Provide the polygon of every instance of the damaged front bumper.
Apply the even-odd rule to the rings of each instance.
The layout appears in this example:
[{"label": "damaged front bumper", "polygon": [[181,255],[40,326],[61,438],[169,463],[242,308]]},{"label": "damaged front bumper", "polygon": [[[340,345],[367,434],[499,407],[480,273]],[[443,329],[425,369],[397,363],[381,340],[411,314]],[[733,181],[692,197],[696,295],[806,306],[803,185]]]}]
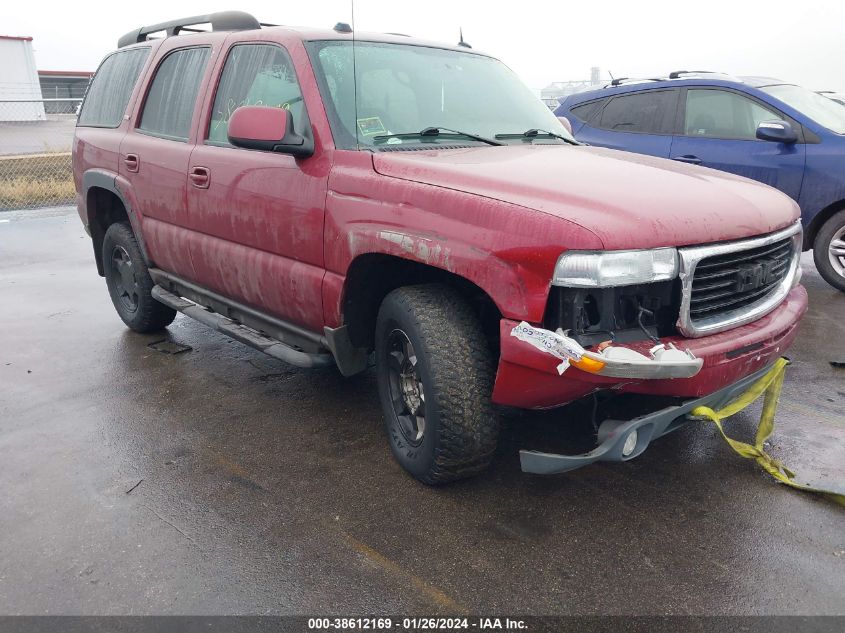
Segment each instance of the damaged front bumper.
[{"label": "damaged front bumper", "polygon": [[[500,354],[492,400],[499,405],[533,410],[555,408],[600,391],[612,390],[618,393],[630,393],[687,399],[704,397],[732,384],[770,364],[790,347],[796,336],[800,319],[807,308],[807,293],[801,285],[792,289],[782,304],[765,316],[752,323],[723,332],[694,339],[674,336],[660,338],[668,349],[671,343],[680,350],[688,350],[703,363],[699,371],[689,378],[655,379],[610,376],[584,371],[574,363],[560,376],[561,358],[512,336],[512,332],[521,322],[504,318],[500,322]],[[629,348],[649,358],[654,346],[648,341],[624,343],[624,348]],[[614,344],[613,349],[623,348]]]},{"label": "damaged front bumper", "polygon": [[688,350],[679,350],[672,344],[658,344],[648,350],[648,356],[629,348],[609,345],[595,352],[586,350],[577,342],[559,330],[557,332],[535,327],[523,321],[510,332],[512,336],[562,361],[557,367],[558,374],[563,374],[570,364],[585,372],[606,377],[650,380],[655,379],[692,378],[702,369],[703,361]]},{"label": "damaged front bumper", "polygon": [[643,453],[652,441],[680,427],[689,420],[688,414],[698,406],[707,406],[716,411],[737,398],[769,370],[771,366],[767,366],[710,395],[685,401],[680,404],[628,421],[606,420],[598,428],[599,445],[588,453],[577,455],[565,455],[526,450],[520,450],[521,467],[524,472],[538,474],[553,474],[567,472],[600,461],[620,462],[632,459]]}]

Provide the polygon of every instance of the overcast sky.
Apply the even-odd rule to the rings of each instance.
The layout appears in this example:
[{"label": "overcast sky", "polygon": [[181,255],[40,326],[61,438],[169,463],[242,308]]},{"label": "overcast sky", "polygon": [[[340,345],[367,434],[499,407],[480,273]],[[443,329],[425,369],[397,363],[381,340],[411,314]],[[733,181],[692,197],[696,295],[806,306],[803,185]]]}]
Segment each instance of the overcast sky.
[{"label": "overcast sky", "polygon": [[[431,40],[456,43],[460,26],[468,43],[503,60],[536,90],[553,81],[589,78],[590,66],[599,66],[606,78],[608,70],[616,76],[650,76],[680,69],[715,70],[738,75],[748,74],[773,76],[815,89],[845,90],[845,37],[841,36],[845,18],[845,4],[840,0],[803,0],[799,2],[712,0],[701,2],[628,1],[578,2],[524,0],[499,8],[505,3],[445,0],[355,0],[356,29],[400,32]],[[4,35],[32,35],[39,70],[94,70],[102,56],[115,47],[118,36],[136,27],[176,18],[235,8],[250,12],[262,21],[283,24],[332,27],[337,21],[351,21],[350,0],[287,1],[239,0],[193,0],[181,1],[149,0],[124,4],[101,0],[78,2],[46,0],[19,3],[7,0],[1,26]]]}]

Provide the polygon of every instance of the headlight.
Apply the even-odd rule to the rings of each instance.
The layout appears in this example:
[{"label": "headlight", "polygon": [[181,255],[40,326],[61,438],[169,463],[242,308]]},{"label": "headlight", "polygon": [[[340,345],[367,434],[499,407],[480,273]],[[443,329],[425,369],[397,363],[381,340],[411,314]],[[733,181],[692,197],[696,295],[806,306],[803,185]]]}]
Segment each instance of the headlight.
[{"label": "headlight", "polygon": [[561,255],[556,265],[553,278],[553,285],[568,287],[603,287],[633,285],[674,279],[678,274],[678,257],[676,248],[662,248],[650,250],[622,251],[570,251]]}]

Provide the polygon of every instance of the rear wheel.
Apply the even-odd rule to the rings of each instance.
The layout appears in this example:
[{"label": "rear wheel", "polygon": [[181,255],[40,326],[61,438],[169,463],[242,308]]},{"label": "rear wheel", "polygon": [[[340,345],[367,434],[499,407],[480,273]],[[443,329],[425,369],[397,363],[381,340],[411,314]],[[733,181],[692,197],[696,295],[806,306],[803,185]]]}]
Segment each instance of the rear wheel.
[{"label": "rear wheel", "polygon": [[817,234],[814,243],[814,260],[821,276],[831,285],[841,291],[845,291],[845,209],[836,213],[826,221]]},{"label": "rear wheel", "polygon": [[159,330],[170,324],[176,316],[176,311],[155,300],[151,294],[154,283],[150,276],[136,239],[129,224],[122,222],[111,224],[104,235],[102,258],[107,286],[116,311],[126,325],[134,331],[144,333]]},{"label": "rear wheel", "polygon": [[438,484],[474,475],[485,469],[493,457],[498,437],[498,422],[491,400],[494,371],[494,362],[478,319],[470,306],[460,294],[446,286],[434,284],[401,288],[390,293],[381,304],[376,327],[376,362],[379,392],[385,420],[385,426],[393,455],[408,472],[425,484]]}]

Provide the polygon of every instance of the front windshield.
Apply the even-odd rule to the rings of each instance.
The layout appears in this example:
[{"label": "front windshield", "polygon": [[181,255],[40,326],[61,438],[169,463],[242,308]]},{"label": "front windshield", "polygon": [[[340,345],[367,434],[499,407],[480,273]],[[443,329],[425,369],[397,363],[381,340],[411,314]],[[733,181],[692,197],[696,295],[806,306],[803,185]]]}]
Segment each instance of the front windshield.
[{"label": "front windshield", "polygon": [[837,134],[845,134],[845,106],[833,100],[814,92],[796,85],[778,85],[762,88],[763,91],[785,103],[796,110],[804,114],[817,123]]},{"label": "front windshield", "polygon": [[[309,43],[309,50],[321,85],[337,146],[347,148],[426,143],[477,144],[482,143],[444,131],[438,136],[386,138],[393,134],[415,134],[428,127],[447,128],[491,139],[498,134],[521,135],[528,130],[537,129],[573,139],[548,108],[502,62],[483,55],[422,46],[355,41],[354,74],[352,44],[346,41],[319,41]],[[524,141],[564,143],[541,133]],[[357,76],[357,86],[353,85],[353,74]],[[357,91],[357,116],[354,104]],[[525,142],[518,138],[507,142]]]}]

